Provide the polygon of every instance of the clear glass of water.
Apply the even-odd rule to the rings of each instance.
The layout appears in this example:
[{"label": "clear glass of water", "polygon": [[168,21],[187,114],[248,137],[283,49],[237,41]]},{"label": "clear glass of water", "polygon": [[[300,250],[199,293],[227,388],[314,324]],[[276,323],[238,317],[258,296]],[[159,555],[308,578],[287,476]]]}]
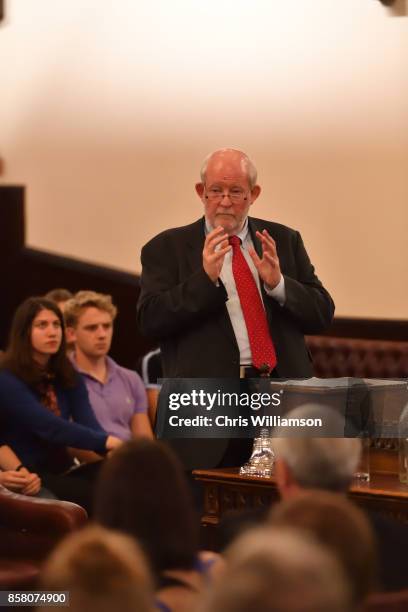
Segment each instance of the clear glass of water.
[{"label": "clear glass of water", "polygon": [[369,437],[361,438],[362,448],[360,462],[354,475],[355,484],[360,484],[369,483],[370,479],[370,451],[371,441]]}]

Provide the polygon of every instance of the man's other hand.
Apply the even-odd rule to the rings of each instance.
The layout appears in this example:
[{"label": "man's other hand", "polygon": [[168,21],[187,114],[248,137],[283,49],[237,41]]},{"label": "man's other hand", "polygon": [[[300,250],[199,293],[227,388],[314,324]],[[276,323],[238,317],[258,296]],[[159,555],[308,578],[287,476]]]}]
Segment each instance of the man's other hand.
[{"label": "man's other hand", "polygon": [[261,259],[253,248],[249,249],[249,253],[257,269],[259,275],[268,288],[273,289],[277,286],[281,278],[281,270],[276,248],[276,243],[265,229],[261,234],[258,230],[256,233],[257,238],[262,242],[262,257]]}]

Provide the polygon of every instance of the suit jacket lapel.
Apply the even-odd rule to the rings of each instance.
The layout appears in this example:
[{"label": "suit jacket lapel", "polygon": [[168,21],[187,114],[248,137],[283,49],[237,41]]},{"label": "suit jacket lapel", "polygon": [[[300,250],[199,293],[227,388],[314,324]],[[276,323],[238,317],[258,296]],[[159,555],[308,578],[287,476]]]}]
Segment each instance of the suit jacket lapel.
[{"label": "suit jacket lapel", "polygon": [[262,257],[262,248],[260,240],[256,237],[256,231],[263,232],[261,231],[265,228],[260,226],[256,219],[248,217],[248,227],[249,231],[255,250],[260,257]]}]

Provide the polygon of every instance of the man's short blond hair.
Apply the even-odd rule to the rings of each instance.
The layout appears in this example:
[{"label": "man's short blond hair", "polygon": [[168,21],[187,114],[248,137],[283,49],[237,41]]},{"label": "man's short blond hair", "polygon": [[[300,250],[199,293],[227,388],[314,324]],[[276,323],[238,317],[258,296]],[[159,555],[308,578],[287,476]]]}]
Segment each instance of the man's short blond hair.
[{"label": "man's short blond hair", "polygon": [[77,292],[74,297],[67,301],[64,310],[64,318],[67,327],[76,327],[80,316],[85,308],[93,307],[106,312],[110,314],[113,321],[117,314],[117,309],[112,301],[112,297],[109,295],[86,290]]}]

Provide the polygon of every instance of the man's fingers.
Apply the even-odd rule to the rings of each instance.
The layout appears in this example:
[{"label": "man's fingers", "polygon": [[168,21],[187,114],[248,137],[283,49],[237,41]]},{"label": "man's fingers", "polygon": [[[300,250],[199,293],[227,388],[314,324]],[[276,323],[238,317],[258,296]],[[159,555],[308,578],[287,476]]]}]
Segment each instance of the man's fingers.
[{"label": "man's fingers", "polygon": [[218,250],[212,255],[211,256],[212,261],[219,261],[219,260],[224,258],[226,254],[227,253],[231,250],[232,246],[228,245],[227,246]]},{"label": "man's fingers", "polygon": [[210,242],[217,238],[218,237],[223,234],[225,234],[225,231],[223,227],[221,226],[219,226],[206,235],[206,239],[205,240],[206,242]]},{"label": "man's fingers", "polygon": [[270,251],[276,254],[277,253],[276,248],[276,244],[273,238],[268,234],[266,230],[265,229],[262,233],[258,232],[257,231],[257,236],[260,241],[261,241],[263,249],[269,251]]},{"label": "man's fingers", "polygon": [[279,261],[277,257],[266,251],[263,254],[264,258],[275,267],[278,267],[279,265]]},{"label": "man's fingers", "polygon": [[267,251],[263,251],[262,259],[260,258],[254,249],[250,248],[248,251],[257,269],[266,261],[274,268],[279,268],[279,261],[277,257]]},{"label": "man's fingers", "polygon": [[204,270],[212,282],[216,282],[221,270],[225,256],[232,248],[228,243],[227,236],[222,228],[216,228],[218,230],[218,234],[215,230],[208,235],[205,242],[202,257]]},{"label": "man's fingers", "polygon": [[264,231],[262,233],[258,231],[256,233],[257,237],[264,243],[272,246],[276,249],[276,243],[275,241],[266,230],[262,230]]},{"label": "man's fingers", "polygon": [[223,243],[227,238],[227,234],[223,233],[216,235],[209,239],[208,235],[204,246],[204,250],[210,251],[210,252],[215,250],[217,246]]},{"label": "man's fingers", "polygon": [[276,245],[275,241],[270,235],[266,229],[264,229],[261,235],[266,238],[266,239],[270,241],[275,245]]},{"label": "man's fingers", "polygon": [[219,259],[220,253],[223,258],[227,252],[228,253],[232,248],[225,239],[220,242],[220,248],[216,249],[218,250],[214,250],[208,251],[209,250],[204,250],[204,257],[209,261],[215,261]]},{"label": "man's fingers", "polygon": [[216,235],[222,232],[224,232],[224,228],[220,225],[221,226],[218,226],[212,230],[207,235],[207,237],[211,237]]}]

